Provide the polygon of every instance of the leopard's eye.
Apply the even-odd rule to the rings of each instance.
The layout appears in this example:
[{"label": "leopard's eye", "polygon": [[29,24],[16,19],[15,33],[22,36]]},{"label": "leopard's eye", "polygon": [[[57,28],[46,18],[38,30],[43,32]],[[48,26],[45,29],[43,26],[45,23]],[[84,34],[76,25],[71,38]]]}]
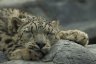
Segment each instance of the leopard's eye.
[{"label": "leopard's eye", "polygon": [[25,30],[24,31],[25,33],[29,33],[31,31],[27,30],[29,31]]},{"label": "leopard's eye", "polygon": [[47,35],[52,34],[49,32],[47,32]]},{"label": "leopard's eye", "polygon": [[24,32],[29,33],[30,31],[27,27],[26,29],[25,27]]},{"label": "leopard's eye", "polygon": [[21,18],[25,18],[27,17],[23,15],[19,15],[19,18],[23,19]]}]

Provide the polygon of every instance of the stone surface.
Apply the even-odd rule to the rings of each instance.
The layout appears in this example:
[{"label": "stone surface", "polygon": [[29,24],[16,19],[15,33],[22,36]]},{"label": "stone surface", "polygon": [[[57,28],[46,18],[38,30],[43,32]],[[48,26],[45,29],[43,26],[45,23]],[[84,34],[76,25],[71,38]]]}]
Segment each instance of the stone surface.
[{"label": "stone surface", "polygon": [[46,62],[48,63],[44,62],[40,62],[38,61],[36,62],[32,61],[28,61],[18,60],[12,60],[14,61],[3,62],[5,63],[0,63],[1,64],[55,64],[51,62]]},{"label": "stone surface", "polygon": [[[33,2],[37,0],[10,0],[8,1],[8,0],[0,0],[0,6],[15,6],[16,4],[17,6],[19,5],[20,6],[22,4],[26,3],[26,2],[30,2],[30,1]],[[17,4],[19,4],[17,5]]]},{"label": "stone surface", "polygon": [[93,45],[88,45],[87,47],[89,51],[96,55],[96,44],[91,44]]},{"label": "stone surface", "polygon": [[96,64],[95,62],[95,58],[96,58],[94,54],[92,54],[89,50],[88,52],[87,48],[82,47],[82,46],[70,41],[61,41],[63,40],[60,41],[56,44],[55,44],[49,54],[44,58],[46,62],[47,61],[53,61],[55,63],[60,64],[58,63],[65,64]]},{"label": "stone surface", "polygon": [[75,43],[71,41],[65,40],[61,40],[53,46],[52,47],[51,51],[40,61],[28,61],[18,60],[14,60],[2,63],[0,63],[1,64],[96,64],[96,60],[95,62],[96,58],[96,56],[92,53],[86,48],[82,47],[82,46]]},{"label": "stone surface", "polygon": [[42,8],[43,9],[47,11],[48,13],[47,14],[51,17],[56,18],[62,21],[68,23],[66,22],[71,22],[71,23],[80,21],[83,22],[95,19],[95,17],[94,17],[96,13],[96,11],[95,13],[96,8],[94,7],[96,4],[95,5],[96,1],[94,0],[84,0],[82,3],[81,0],[58,0],[60,1],[56,0],[41,0],[39,1]]}]

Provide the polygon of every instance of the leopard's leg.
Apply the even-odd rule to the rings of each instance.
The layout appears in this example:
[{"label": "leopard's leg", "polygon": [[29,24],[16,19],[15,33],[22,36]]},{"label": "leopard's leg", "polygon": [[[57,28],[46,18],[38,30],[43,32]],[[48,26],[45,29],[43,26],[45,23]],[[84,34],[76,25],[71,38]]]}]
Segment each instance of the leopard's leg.
[{"label": "leopard's leg", "polygon": [[60,39],[71,40],[77,42],[77,43],[82,45],[85,46],[88,44],[89,40],[88,35],[86,33],[79,30],[68,30],[66,31],[61,31],[57,34],[60,36]]},{"label": "leopard's leg", "polygon": [[17,49],[10,53],[8,57],[10,60],[39,60],[40,58],[40,56],[39,58],[40,54],[36,52],[33,50],[32,50],[25,48],[20,48],[22,49]]},{"label": "leopard's leg", "polygon": [[13,51],[10,51],[7,55],[7,56],[9,59],[10,60],[30,60],[30,56],[29,51],[28,49],[19,49],[19,48]]},{"label": "leopard's leg", "polygon": [[3,48],[4,46],[3,50],[5,51],[3,51],[7,56],[9,60],[39,60],[40,59],[42,55],[39,53],[31,49],[27,48],[26,49],[24,45],[23,47],[24,43],[22,44],[15,42],[17,41],[13,39],[15,38],[4,38],[3,41],[4,43]]}]

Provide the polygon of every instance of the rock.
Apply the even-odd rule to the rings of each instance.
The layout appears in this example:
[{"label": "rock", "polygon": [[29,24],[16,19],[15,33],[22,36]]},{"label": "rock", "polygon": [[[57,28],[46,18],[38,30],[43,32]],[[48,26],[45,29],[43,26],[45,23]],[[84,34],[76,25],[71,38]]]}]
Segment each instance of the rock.
[{"label": "rock", "polygon": [[61,40],[59,41],[54,45],[52,47],[51,51],[40,61],[29,61],[17,60],[7,61],[9,62],[0,63],[1,64],[96,64],[96,63],[95,59],[96,61],[96,56],[92,53],[86,48],[82,46],[71,41],[65,40]]},{"label": "rock", "polygon": [[96,64],[95,60],[96,58],[96,56],[93,54],[88,50],[87,49],[87,48],[82,47],[82,46],[75,43],[71,41],[61,41],[63,40],[60,41],[53,46],[51,51],[50,52],[44,59],[46,61],[53,61],[53,63],[60,64],[58,63],[65,64]]},{"label": "rock", "polygon": [[91,44],[93,45],[88,45],[87,47],[89,51],[96,55],[96,44]]},{"label": "rock", "polygon": [[51,18],[56,18],[63,22],[67,23],[71,22],[70,23],[81,21],[82,22],[91,20],[95,19],[96,20],[94,16],[95,16],[96,12],[96,8],[94,7],[96,4],[95,5],[96,1],[94,0],[89,1],[91,0],[84,0],[84,2],[81,2],[81,0],[58,0],[60,1],[56,0],[40,0],[39,3],[39,4],[44,11],[47,11],[48,16],[53,17]]},{"label": "rock", "polygon": [[8,61],[7,58],[3,53],[3,52],[0,51],[0,63],[7,61]]},{"label": "rock", "polygon": [[[37,0],[8,0],[10,1],[4,0],[0,0],[0,7],[4,6],[9,7],[10,5],[10,7],[14,6],[19,6],[27,2],[33,2]],[[18,4],[19,5],[17,5],[17,4]]]},{"label": "rock", "polygon": [[5,63],[0,63],[1,64],[54,64],[51,62],[49,62],[45,63],[47,62],[36,61],[38,62],[30,61],[18,60],[11,60],[13,61],[3,62]]}]

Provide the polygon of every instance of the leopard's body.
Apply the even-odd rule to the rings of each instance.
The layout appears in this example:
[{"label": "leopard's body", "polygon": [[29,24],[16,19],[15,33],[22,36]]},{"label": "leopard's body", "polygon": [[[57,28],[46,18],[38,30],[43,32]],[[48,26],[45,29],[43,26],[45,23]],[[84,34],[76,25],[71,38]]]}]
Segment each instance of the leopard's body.
[{"label": "leopard's body", "polygon": [[33,16],[29,14],[17,9],[13,9],[9,8],[10,9],[5,8],[7,9],[0,9],[0,50],[4,52],[7,56],[9,59],[10,60],[15,59],[32,60],[38,60],[44,56],[44,55],[50,51],[51,47],[55,43],[59,40],[61,39],[70,40],[77,42],[82,45],[84,46],[88,44],[88,38],[87,34],[79,30],[71,30],[63,31],[65,30],[60,30],[59,23],[55,21],[49,22],[43,18],[41,17],[39,17]]}]

